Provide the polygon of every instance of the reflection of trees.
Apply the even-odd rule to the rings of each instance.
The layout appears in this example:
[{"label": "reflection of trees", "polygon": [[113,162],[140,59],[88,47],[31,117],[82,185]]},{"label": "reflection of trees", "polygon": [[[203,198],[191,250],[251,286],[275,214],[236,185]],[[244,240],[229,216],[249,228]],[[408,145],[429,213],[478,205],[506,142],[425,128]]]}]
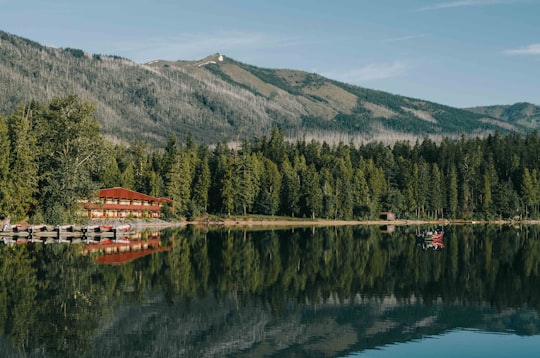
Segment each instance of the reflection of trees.
[{"label": "reflection of trees", "polygon": [[6,335],[11,337],[14,345],[23,349],[27,348],[31,345],[32,333],[31,328],[36,322],[36,313],[33,307],[36,301],[38,289],[38,283],[32,257],[24,247],[8,247],[2,246],[0,249],[0,303],[0,327],[2,335]]},{"label": "reflection of trees", "polygon": [[33,308],[38,318],[36,326],[32,327],[32,336],[38,339],[36,343],[40,346],[56,351],[60,356],[82,356],[92,348],[89,333],[95,330],[107,308],[107,301],[104,293],[106,285],[94,283],[99,272],[97,265],[93,264],[89,257],[81,256],[76,248],[68,245],[47,245],[45,246],[35,246],[36,250],[35,255],[38,278],[42,287],[34,303]]},{"label": "reflection of trees", "polygon": [[401,227],[393,235],[381,235],[377,227],[349,227],[283,230],[251,231],[220,230],[204,232],[194,229],[171,229],[162,233],[163,242],[171,245],[171,251],[150,255],[121,266],[97,266],[90,257],[81,255],[76,246],[62,245],[0,246],[0,298],[4,303],[0,308],[0,330],[18,349],[29,351],[37,348],[62,355],[80,355],[91,350],[93,332],[104,323],[116,304],[128,301],[143,302],[163,291],[169,304],[193,301],[212,292],[218,301],[234,297],[237,306],[247,305],[255,299],[265,302],[277,314],[285,310],[291,302],[320,304],[334,300],[345,301],[359,296],[372,300],[391,295],[406,303],[414,296],[427,304],[441,300],[449,304],[461,303],[465,305],[488,304],[498,308],[525,307],[540,308],[540,228],[535,226],[516,228],[508,226],[457,226],[446,228],[445,247],[442,251],[424,252],[417,247],[414,234],[415,228]]}]

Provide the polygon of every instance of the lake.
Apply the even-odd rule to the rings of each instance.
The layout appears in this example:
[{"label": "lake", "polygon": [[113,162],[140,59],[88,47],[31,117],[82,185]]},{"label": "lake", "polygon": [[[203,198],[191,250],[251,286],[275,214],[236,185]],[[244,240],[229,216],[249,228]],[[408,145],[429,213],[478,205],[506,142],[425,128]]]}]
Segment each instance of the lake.
[{"label": "lake", "polygon": [[424,227],[352,227],[234,230],[223,229],[207,231],[192,227],[162,230],[159,234],[160,248],[136,253],[100,255],[86,253],[84,244],[54,244],[0,245],[0,357],[224,357],[388,357],[401,356],[430,357],[539,357],[540,350],[540,226],[446,226],[442,245],[434,247],[418,241],[415,235]]}]

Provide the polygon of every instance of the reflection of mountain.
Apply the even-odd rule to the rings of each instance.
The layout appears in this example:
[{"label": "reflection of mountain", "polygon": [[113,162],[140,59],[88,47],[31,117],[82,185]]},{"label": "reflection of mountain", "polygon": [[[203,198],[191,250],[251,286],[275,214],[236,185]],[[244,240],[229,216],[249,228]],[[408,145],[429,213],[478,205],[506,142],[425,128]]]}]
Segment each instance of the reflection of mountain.
[{"label": "reflection of mountain", "polygon": [[81,255],[81,247],[74,245],[30,245],[0,246],[0,333],[0,352],[10,352],[16,348],[25,353],[43,351],[52,355],[75,356],[205,356],[238,355],[332,356],[440,334],[460,327],[499,332],[513,332],[520,335],[540,335],[540,227],[455,226],[445,228],[444,250],[424,251],[416,245],[415,227],[398,227],[392,235],[382,235],[378,227],[356,227],[239,231],[230,230],[203,232],[191,228],[168,230],[161,233],[161,245],[171,250],[151,254],[122,265],[98,265],[90,255]]},{"label": "reflection of mountain", "polygon": [[[96,355],[116,355],[122,352],[173,355],[179,352],[186,356],[285,356],[308,357],[341,355],[440,334],[459,328],[475,329],[492,332],[511,332],[522,335],[540,335],[540,318],[537,310],[523,307],[537,307],[539,294],[535,289],[539,273],[527,267],[537,265],[536,256],[540,251],[535,227],[520,232],[508,227],[456,227],[448,230],[445,250],[438,252],[423,252],[416,245],[412,228],[401,228],[388,238],[372,228],[325,230],[305,230],[261,232],[209,232],[198,240],[205,242],[209,263],[208,287],[201,298],[188,294],[195,290],[183,285],[183,293],[171,300],[170,293],[156,294],[148,304],[121,306],[103,327],[95,338]],[[183,261],[185,266],[170,262],[194,282],[201,282],[200,262],[193,258],[201,256],[201,247],[175,246],[167,261],[189,252],[192,261]]]},{"label": "reflection of mountain", "polygon": [[154,299],[151,304],[142,306],[134,305],[115,310],[115,314],[95,338],[94,356],[190,356],[218,357],[227,355],[242,356],[288,356],[303,357],[334,356],[437,335],[458,328],[469,328],[492,332],[515,332],[526,335],[540,334],[540,318],[536,311],[525,309],[508,309],[500,313],[487,305],[481,306],[447,305],[440,303],[429,306],[416,302],[397,302],[394,298],[376,299],[358,299],[353,303],[335,303],[313,306],[303,306],[290,302],[285,310],[278,315],[273,315],[268,305],[254,298],[242,303],[238,311],[236,299],[230,296],[220,302],[211,295],[194,302],[180,302],[170,306],[162,299]]}]

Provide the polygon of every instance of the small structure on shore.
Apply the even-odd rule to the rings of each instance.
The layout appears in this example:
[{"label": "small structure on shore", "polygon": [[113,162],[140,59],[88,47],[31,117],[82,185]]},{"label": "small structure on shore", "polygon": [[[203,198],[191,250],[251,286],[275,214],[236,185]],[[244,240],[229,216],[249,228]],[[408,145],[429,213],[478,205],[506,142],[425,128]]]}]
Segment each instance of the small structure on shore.
[{"label": "small structure on shore", "polygon": [[395,213],[388,211],[386,212],[381,212],[380,214],[380,218],[383,220],[391,221],[395,221],[396,219]]}]

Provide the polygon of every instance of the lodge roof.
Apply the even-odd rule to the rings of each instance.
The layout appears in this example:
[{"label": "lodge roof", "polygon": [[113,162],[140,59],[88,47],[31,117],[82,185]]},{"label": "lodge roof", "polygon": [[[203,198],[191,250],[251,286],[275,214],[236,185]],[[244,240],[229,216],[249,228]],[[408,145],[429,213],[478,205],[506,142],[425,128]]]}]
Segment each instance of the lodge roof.
[{"label": "lodge roof", "polygon": [[115,187],[113,188],[108,188],[100,189],[98,195],[101,198],[125,199],[130,200],[138,200],[159,202],[166,201],[167,203],[171,199],[162,198],[158,198],[148,195],[131,190],[120,187]]}]

